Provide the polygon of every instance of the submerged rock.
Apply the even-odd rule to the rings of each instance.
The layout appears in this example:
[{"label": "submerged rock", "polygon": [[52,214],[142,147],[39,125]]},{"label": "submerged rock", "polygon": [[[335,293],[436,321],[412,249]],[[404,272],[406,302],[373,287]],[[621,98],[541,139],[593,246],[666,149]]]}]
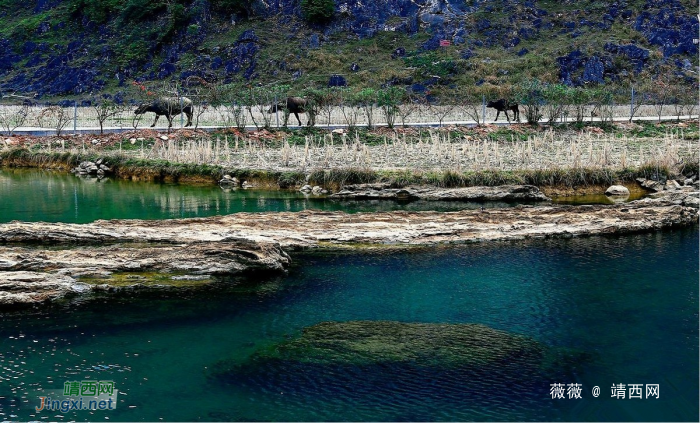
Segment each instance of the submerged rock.
[{"label": "submerged rock", "polygon": [[505,378],[526,383],[564,373],[569,373],[578,366],[585,364],[588,356],[580,352],[548,346],[526,336],[506,332],[478,324],[407,323],[393,321],[351,321],[347,322],[324,322],[304,329],[300,336],[294,339],[263,347],[245,360],[224,360],[214,364],[209,375],[224,382],[230,380],[244,384],[250,381],[255,385],[281,384],[283,389],[298,389],[299,385],[308,384],[311,389],[324,384],[383,385],[390,381],[390,389],[395,390],[397,384],[413,384],[417,379],[452,386],[455,380],[467,381]]},{"label": "submerged rock", "polygon": [[477,324],[453,324],[407,323],[391,321],[351,321],[347,322],[324,322],[304,329],[299,338],[276,345],[273,349],[258,352],[254,358],[323,364],[345,364],[358,365],[406,362],[426,365],[449,366],[482,366],[508,360],[541,359],[546,349],[543,345],[527,337],[508,333]]}]

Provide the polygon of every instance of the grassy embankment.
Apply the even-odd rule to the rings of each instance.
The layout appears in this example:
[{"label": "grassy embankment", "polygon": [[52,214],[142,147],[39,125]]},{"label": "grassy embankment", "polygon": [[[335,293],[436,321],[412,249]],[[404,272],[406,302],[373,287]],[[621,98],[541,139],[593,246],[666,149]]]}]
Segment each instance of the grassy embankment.
[{"label": "grassy embankment", "polygon": [[[526,127],[514,128],[499,128],[486,133],[475,128],[471,135],[452,129],[443,131],[444,137],[435,138],[435,132],[430,132],[433,142],[426,134],[425,152],[443,157],[458,146],[473,146],[473,152],[465,149],[464,155],[483,153],[492,162],[477,166],[446,165],[430,167],[397,168],[370,166],[365,162],[347,162],[342,165],[291,167],[260,166],[258,161],[238,161],[240,156],[232,158],[230,150],[226,161],[224,151],[218,141],[200,139],[180,142],[181,150],[175,147],[169,150],[161,144],[160,149],[156,149],[157,139],[148,139],[134,145],[125,140],[100,147],[74,147],[67,151],[46,149],[51,142],[41,138],[25,147],[0,151],[0,166],[59,168],[67,170],[78,165],[81,161],[105,158],[117,177],[171,182],[214,183],[227,174],[263,187],[284,189],[298,187],[307,183],[335,189],[347,184],[384,182],[398,188],[416,183],[441,187],[488,186],[507,184],[531,184],[540,187],[555,187],[573,190],[584,190],[588,187],[601,187],[617,183],[630,184],[637,178],[664,179],[698,174],[697,153],[679,153],[676,145],[670,147],[670,140],[677,143],[697,139],[698,133],[697,124],[687,123],[683,132],[669,125],[643,124],[625,128],[616,126],[607,129],[605,145],[619,143],[636,146],[653,139],[659,145],[649,149],[649,156],[636,163],[626,161],[627,150],[622,152],[623,161],[607,159],[613,148],[598,152],[605,155],[605,162],[589,161],[556,162],[557,158],[573,157],[571,151],[557,152],[549,161],[534,168],[526,163],[521,167],[498,165],[502,160],[498,148],[504,149],[520,143],[523,156],[529,157],[534,153],[525,151],[525,146],[532,144],[533,137],[540,137],[535,143],[547,143],[554,133]],[[308,149],[309,140],[317,136],[319,151],[324,152],[321,142],[328,133],[316,128],[306,130],[274,133],[275,137],[265,141],[262,154],[259,140],[255,144],[248,139],[240,139],[251,150],[240,150],[243,157],[260,155],[272,151],[278,159],[285,156],[284,150],[295,146],[301,152]],[[387,138],[369,131],[360,131],[353,140],[357,150],[364,149],[365,154],[380,154],[388,149]],[[571,128],[557,128],[557,132],[564,137],[571,136]],[[592,155],[583,148],[573,146],[579,156]],[[663,147],[676,149],[672,155],[663,156]],[[343,153],[336,147],[338,163]],[[486,147],[495,148],[496,152],[486,152]],[[151,150],[144,154],[144,142]],[[474,156],[477,161],[484,159]]]}]

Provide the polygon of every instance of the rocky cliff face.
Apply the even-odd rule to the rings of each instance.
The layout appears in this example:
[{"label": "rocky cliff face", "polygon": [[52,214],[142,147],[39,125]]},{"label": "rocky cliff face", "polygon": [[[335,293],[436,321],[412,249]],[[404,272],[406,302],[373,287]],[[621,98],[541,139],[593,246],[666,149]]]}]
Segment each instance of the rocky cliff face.
[{"label": "rocky cliff face", "polygon": [[[556,61],[558,69],[547,69],[558,74],[562,82],[573,85],[610,82],[662,63],[671,65],[679,74],[693,68],[699,48],[692,43],[698,32],[695,3],[688,0],[618,0],[614,2],[525,0],[410,0],[336,1],[336,14],[332,21],[321,26],[303,23],[299,0],[253,0],[249,11],[256,20],[268,20],[276,33],[289,40],[305,33],[303,41],[290,43],[288,52],[302,59],[305,52],[331,43],[338,46],[340,36],[352,42],[387,32],[409,35],[427,34],[429,38],[418,45],[418,53],[439,49],[441,39],[459,47],[462,57],[476,62],[485,60],[474,51],[504,50],[516,58],[537,53],[538,45],[563,35],[570,45]],[[71,6],[79,0],[41,0],[30,11],[18,2],[9,1],[0,6],[0,18],[9,23],[0,33],[0,89],[49,95],[84,94],[124,85],[133,79],[151,80],[184,79],[192,75],[225,81],[252,81],[266,78],[271,70],[260,65],[270,61],[269,45],[259,42],[260,32],[239,30],[249,22],[245,18],[216,9],[206,0],[180,1],[182,12],[176,16],[166,7],[156,10],[151,17],[127,21],[116,12],[100,23],[86,11]],[[303,74],[291,63],[277,63],[278,78],[304,78]],[[213,40],[229,39],[225,44],[214,46]]]}]

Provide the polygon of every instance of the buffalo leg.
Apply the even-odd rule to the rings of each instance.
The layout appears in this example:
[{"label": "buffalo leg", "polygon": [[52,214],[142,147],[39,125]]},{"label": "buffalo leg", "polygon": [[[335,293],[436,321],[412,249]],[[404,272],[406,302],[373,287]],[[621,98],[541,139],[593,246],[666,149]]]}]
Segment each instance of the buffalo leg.
[{"label": "buffalo leg", "polygon": [[508,123],[510,123],[510,119],[508,114],[508,110],[505,110],[504,112]]},{"label": "buffalo leg", "polygon": [[495,122],[497,121],[500,114],[500,110],[497,109],[497,113],[496,117],[494,121]]},{"label": "buffalo leg", "polygon": [[303,126],[302,125],[300,118],[298,114],[298,112],[294,112],[294,114],[298,121],[299,126]]},{"label": "buffalo leg", "polygon": [[151,127],[155,127],[156,124],[160,116],[161,115],[156,114],[156,116],[154,122],[151,126]]},{"label": "buffalo leg", "polygon": [[186,112],[187,120],[187,125],[186,123],[185,127],[188,127],[192,125],[192,119],[193,113],[191,112]]}]

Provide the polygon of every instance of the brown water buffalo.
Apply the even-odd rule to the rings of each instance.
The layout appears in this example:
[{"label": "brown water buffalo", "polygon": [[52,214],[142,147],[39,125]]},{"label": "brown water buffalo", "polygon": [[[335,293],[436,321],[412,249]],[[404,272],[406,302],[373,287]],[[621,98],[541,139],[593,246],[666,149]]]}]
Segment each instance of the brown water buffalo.
[{"label": "brown water buffalo", "polygon": [[148,112],[153,112],[157,115],[151,127],[155,126],[160,116],[165,115],[169,123],[169,128],[172,127],[172,120],[174,116],[184,112],[187,117],[187,124],[184,126],[188,127],[192,125],[193,108],[192,101],[185,97],[180,98],[174,97],[163,97],[148,103],[141,103],[134,113],[138,115]]},{"label": "brown water buffalo", "polygon": [[514,115],[514,120],[520,121],[519,108],[517,103],[511,103],[504,99],[500,99],[495,101],[489,101],[486,106],[490,108],[494,108],[497,110],[497,114],[496,118],[494,122],[497,121],[500,114],[500,112],[504,112],[506,116],[508,122],[511,122],[507,111],[513,111]]},{"label": "brown water buffalo", "polygon": [[[288,97],[285,102],[272,105],[267,112],[270,113],[276,113],[276,112],[285,110],[289,113],[285,113],[284,122],[284,126],[286,126],[289,114],[294,114],[298,121],[300,127],[302,124],[298,113],[310,113],[309,106],[307,99],[300,97]],[[309,115],[308,126],[312,126],[312,119]]]}]

